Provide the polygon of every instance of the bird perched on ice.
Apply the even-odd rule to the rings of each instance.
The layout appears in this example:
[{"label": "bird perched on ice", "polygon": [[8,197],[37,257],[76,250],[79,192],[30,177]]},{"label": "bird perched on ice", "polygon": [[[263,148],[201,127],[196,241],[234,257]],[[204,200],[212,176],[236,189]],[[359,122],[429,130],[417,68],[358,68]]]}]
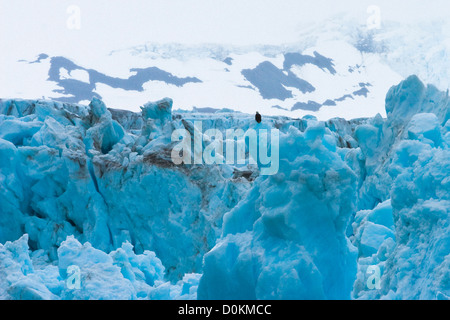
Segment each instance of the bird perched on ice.
[{"label": "bird perched on ice", "polygon": [[257,113],[256,111],[255,119],[257,123],[261,123],[261,119],[262,121],[261,116],[258,111]]}]

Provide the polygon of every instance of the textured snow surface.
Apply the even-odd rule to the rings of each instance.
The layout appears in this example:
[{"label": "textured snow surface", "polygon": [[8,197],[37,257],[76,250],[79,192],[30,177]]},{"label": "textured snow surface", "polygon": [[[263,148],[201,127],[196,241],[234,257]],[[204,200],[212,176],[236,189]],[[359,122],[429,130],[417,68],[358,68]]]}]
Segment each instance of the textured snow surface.
[{"label": "textured snow surface", "polygon": [[[141,113],[110,109],[99,99],[93,99],[89,106],[41,100],[0,100],[0,299],[448,299],[450,295],[450,101],[448,94],[423,84],[415,75],[389,90],[386,99],[386,117],[349,120],[336,118],[323,122],[310,115],[299,119],[263,116],[263,123],[257,126],[253,116],[224,109],[210,114],[174,110],[171,98],[145,104]],[[279,172],[271,176],[260,175],[259,167],[248,165],[174,165],[170,157],[173,146],[171,135],[175,129],[195,130],[194,121],[201,121],[203,129],[280,129]],[[73,266],[80,269],[80,288],[70,286]],[[370,287],[371,270],[380,270],[378,288]]]}]

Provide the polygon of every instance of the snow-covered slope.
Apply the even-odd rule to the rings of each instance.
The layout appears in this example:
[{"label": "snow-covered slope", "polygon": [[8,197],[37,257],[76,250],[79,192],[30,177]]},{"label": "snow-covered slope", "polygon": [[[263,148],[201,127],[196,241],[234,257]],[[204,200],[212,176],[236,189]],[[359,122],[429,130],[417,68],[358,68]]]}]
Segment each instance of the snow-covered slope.
[{"label": "snow-covered slope", "polygon": [[136,111],[149,100],[171,97],[179,109],[187,110],[211,108],[218,109],[227,108],[248,113],[259,112],[266,115],[280,115],[296,117],[312,114],[320,120],[325,120],[335,117],[350,119],[362,117],[372,117],[379,113],[385,117],[384,99],[389,88],[411,74],[417,74],[422,81],[432,84],[444,91],[449,88],[448,66],[450,47],[450,30],[448,21],[438,21],[409,25],[384,21],[380,29],[370,29],[345,16],[335,17],[329,21],[312,24],[302,29],[296,43],[281,45],[238,46],[213,44],[192,45],[148,43],[129,48],[120,48],[100,58],[92,59],[82,56],[63,56],[50,52],[24,52],[22,57],[4,58],[0,86],[0,98],[13,98],[50,99],[63,102],[88,104],[94,97],[102,99],[109,107]]},{"label": "snow-covered slope", "polygon": [[[278,49],[277,55],[274,48],[226,48],[218,46],[211,51],[203,47],[195,48],[171,46],[143,46],[130,50],[114,52],[103,60],[101,66],[88,67],[78,64],[69,58],[40,54],[36,60],[15,62],[18,68],[36,77],[34,84],[44,85],[38,96],[35,88],[28,89],[19,83],[9,83],[3,88],[2,97],[13,96],[39,97],[44,96],[63,102],[77,103],[90,101],[93,97],[101,98],[111,107],[135,110],[147,101],[149,96],[161,98],[171,96],[180,108],[190,110],[194,108],[228,108],[249,113],[259,112],[268,115],[302,116],[311,113],[324,120],[338,115],[348,119],[384,113],[383,100],[389,87],[401,80],[400,76],[380,61],[380,57],[372,53],[363,53],[344,41],[331,41],[318,46],[313,46],[301,51]],[[172,50],[179,50],[179,54],[174,57],[165,55]]]},{"label": "snow-covered slope", "polygon": [[[387,117],[348,120],[337,118],[322,122],[310,116],[299,119],[277,116],[263,116],[263,124],[256,124],[252,115],[223,109],[214,113],[172,111],[172,99],[145,104],[141,113],[107,108],[97,97],[88,105],[41,100],[0,100],[0,262],[0,299],[238,299],[374,299],[443,299],[449,297],[450,217],[450,97],[432,86],[425,86],[413,75],[388,91],[385,108]],[[175,165],[171,159],[171,134],[176,129],[199,130],[193,125],[200,120],[204,129],[280,129],[279,172],[271,176],[262,175],[255,165]],[[79,290],[68,285],[73,265],[81,271],[81,284]],[[380,289],[369,287],[370,269],[380,269]]]}]

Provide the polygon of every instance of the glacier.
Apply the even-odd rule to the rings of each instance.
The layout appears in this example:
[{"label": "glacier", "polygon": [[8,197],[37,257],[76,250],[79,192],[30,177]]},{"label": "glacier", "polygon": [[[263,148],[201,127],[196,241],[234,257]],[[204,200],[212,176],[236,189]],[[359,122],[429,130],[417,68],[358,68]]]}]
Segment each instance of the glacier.
[{"label": "glacier", "polygon": [[[133,299],[423,299],[450,299],[450,99],[448,93],[423,84],[417,76],[410,76],[387,92],[385,109],[388,116],[347,120],[339,118],[322,121],[311,115],[298,119],[281,116],[264,116],[261,125],[256,124],[252,115],[224,109],[209,113],[173,109],[173,101],[169,98],[144,104],[140,113],[107,108],[104,102],[96,98],[88,105],[42,100],[0,99],[0,299]],[[257,165],[175,165],[171,159],[173,130],[199,131],[193,123],[202,122],[203,142],[212,140],[204,132],[209,129],[279,129],[279,170],[275,175],[264,176]],[[80,271],[80,287],[72,288],[73,265]]]}]

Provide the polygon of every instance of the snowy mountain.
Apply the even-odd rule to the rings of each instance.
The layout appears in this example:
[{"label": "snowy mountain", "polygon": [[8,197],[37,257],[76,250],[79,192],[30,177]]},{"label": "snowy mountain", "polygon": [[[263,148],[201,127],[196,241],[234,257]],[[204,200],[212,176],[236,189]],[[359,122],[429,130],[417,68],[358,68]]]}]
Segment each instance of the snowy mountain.
[{"label": "snowy mountain", "polygon": [[[88,105],[41,100],[0,100],[0,244],[0,299],[361,299],[449,299],[450,229],[449,171],[450,167],[450,99],[447,93],[425,85],[414,75],[390,89],[386,97],[386,119],[379,116],[348,121],[338,118],[322,122],[311,116],[295,119],[282,116],[265,116],[259,125],[248,114],[224,110],[213,113],[172,110],[172,99],[145,104],[141,113],[110,109],[97,97]],[[243,164],[175,165],[171,158],[174,129],[186,129],[206,144],[213,139],[206,133],[213,128],[223,131],[230,129],[279,130],[279,171],[273,175],[261,175],[260,165]],[[72,283],[75,270],[81,278]]]},{"label": "snowy mountain", "polygon": [[[35,61],[20,61],[21,67],[34,75],[46,80],[49,86],[48,90],[41,90],[41,95],[63,102],[82,103],[95,97],[103,99],[110,107],[136,109],[145,103],[152,97],[161,98],[165,96],[172,96],[178,107],[183,109],[204,108],[222,109],[227,108],[253,113],[257,111],[267,115],[302,116],[309,113],[325,118],[341,115],[350,118],[374,115],[379,112],[383,114],[382,103],[384,94],[390,86],[401,79],[399,75],[380,63],[375,56],[365,57],[356,49],[343,43],[338,42],[326,45],[336,49],[334,55],[330,51],[326,57],[320,53],[328,50],[311,48],[302,52],[288,52],[270,56],[264,52],[251,51],[237,54],[230,51],[228,55],[208,56],[201,52],[191,57],[166,58],[161,50],[171,50],[155,47],[148,53],[146,47],[132,49],[141,52],[133,57],[128,51],[113,53],[104,59],[112,66],[126,61],[128,72],[123,76],[115,76],[115,67],[107,67],[108,72],[101,72],[93,68],[87,68],[65,57],[57,56],[51,57],[44,53],[40,54]],[[336,57],[337,52],[347,52],[341,57]],[[227,51],[222,48],[216,48],[220,51]],[[153,56],[158,52],[158,57]]]},{"label": "snowy mountain", "polygon": [[269,45],[249,46],[158,44],[150,43],[126,49],[116,50],[100,59],[92,60],[76,57],[52,55],[48,52],[27,53],[28,59],[18,59],[6,69],[0,93],[3,98],[15,98],[52,99],[56,101],[87,104],[94,97],[102,99],[109,107],[136,111],[147,102],[168,96],[172,98],[176,107],[185,110],[206,110],[226,108],[252,114],[258,111],[263,114],[296,117],[312,114],[322,121],[338,116],[347,119],[375,116],[378,112],[385,118],[384,99],[389,88],[411,74],[416,74],[424,81],[446,91],[450,85],[450,80],[446,72],[448,65],[450,48],[448,23],[444,22],[407,26],[385,22],[382,29],[371,30],[343,17],[331,22],[313,25],[301,31],[298,43],[280,46]]}]

